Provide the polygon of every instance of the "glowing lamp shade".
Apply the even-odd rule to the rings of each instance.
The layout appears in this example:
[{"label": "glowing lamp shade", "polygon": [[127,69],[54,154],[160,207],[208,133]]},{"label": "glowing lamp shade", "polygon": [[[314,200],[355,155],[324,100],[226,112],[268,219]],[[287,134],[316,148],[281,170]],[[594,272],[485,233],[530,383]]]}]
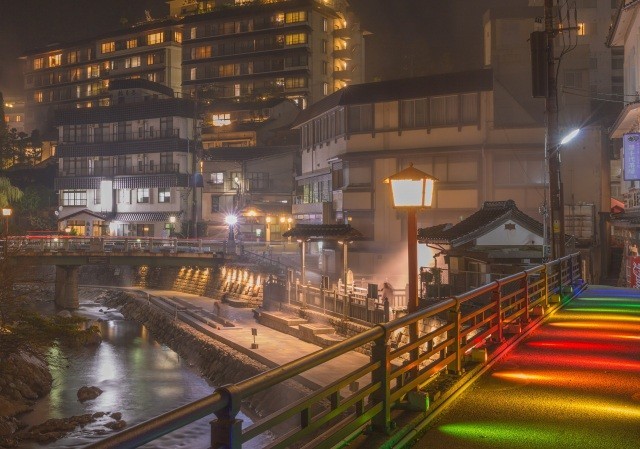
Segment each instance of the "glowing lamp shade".
[{"label": "glowing lamp shade", "polygon": [[3,208],[2,211],[2,215],[5,217],[11,216],[12,214],[12,209],[7,208]]},{"label": "glowing lamp shade", "polygon": [[384,182],[390,184],[392,193],[394,208],[423,208],[430,207],[432,203],[434,187],[434,182],[438,180],[434,177],[413,167],[411,163],[409,167],[385,179]]}]

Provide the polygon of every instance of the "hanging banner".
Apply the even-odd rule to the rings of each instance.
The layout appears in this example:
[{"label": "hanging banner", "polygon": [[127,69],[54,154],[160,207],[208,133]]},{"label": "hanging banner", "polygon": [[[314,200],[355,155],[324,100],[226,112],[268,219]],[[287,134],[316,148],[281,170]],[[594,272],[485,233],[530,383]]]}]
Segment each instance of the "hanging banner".
[{"label": "hanging banner", "polygon": [[630,181],[635,180],[640,180],[640,133],[629,133],[623,135],[623,172],[624,180]]},{"label": "hanging banner", "polygon": [[630,256],[629,259],[630,267],[629,280],[628,278],[629,283],[628,287],[640,289],[640,256]]}]

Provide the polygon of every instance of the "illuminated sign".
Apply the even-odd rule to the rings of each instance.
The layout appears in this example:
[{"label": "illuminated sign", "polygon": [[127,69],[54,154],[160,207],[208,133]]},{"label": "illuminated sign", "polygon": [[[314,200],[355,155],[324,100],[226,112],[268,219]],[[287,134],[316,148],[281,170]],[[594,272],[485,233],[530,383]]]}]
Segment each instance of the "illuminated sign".
[{"label": "illuminated sign", "polygon": [[640,180],[640,133],[630,133],[623,136],[623,172],[624,180],[629,181],[636,180]]}]

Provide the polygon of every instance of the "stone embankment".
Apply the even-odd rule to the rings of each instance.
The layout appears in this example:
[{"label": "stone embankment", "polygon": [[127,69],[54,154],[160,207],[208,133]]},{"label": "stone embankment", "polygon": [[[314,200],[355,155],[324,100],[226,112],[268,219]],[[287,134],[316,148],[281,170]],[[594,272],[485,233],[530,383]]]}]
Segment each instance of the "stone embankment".
[{"label": "stone embankment", "polygon": [[[113,291],[105,302],[106,306],[119,309],[123,316],[143,324],[159,342],[167,345],[200,371],[201,375],[215,385],[222,385],[236,383],[267,371],[268,367],[212,338],[197,331],[187,324],[174,320],[173,316],[162,311],[149,304],[146,298],[129,292]],[[310,391],[296,382],[290,381],[257,394],[243,402],[243,411],[258,417],[267,415],[301,398]]]}]

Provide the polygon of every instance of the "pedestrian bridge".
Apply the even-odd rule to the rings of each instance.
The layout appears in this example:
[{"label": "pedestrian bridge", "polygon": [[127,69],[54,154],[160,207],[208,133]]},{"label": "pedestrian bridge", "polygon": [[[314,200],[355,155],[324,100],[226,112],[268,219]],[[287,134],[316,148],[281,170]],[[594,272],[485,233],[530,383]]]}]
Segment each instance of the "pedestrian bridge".
[{"label": "pedestrian bridge", "polygon": [[166,239],[133,237],[87,237],[65,236],[10,236],[0,242],[2,248],[0,255],[15,263],[23,263],[29,265],[56,265],[56,290],[55,297],[56,305],[62,308],[78,308],[78,270],[80,266],[88,265],[169,266],[197,266],[205,269],[221,265],[225,262],[236,258],[236,246],[223,240],[199,239],[182,239],[170,238]]},{"label": "pedestrian bridge", "polygon": [[[213,394],[93,444],[91,448],[136,447],[156,439],[200,418],[211,416],[211,448],[251,447],[251,441],[258,436],[272,436],[270,447],[407,447],[424,433],[437,429],[418,447],[431,447],[436,439],[447,440],[447,444],[432,447],[548,447],[564,447],[545,434],[545,421],[561,441],[562,429],[591,437],[599,432],[607,438],[606,424],[615,425],[627,445],[582,444],[586,447],[640,447],[637,421],[639,417],[637,376],[640,371],[638,341],[640,296],[634,291],[620,289],[612,300],[605,291],[587,286],[582,280],[580,254],[573,255],[512,275],[387,323],[382,323],[365,332],[239,383],[217,388]],[[369,354],[368,361],[346,373],[337,373],[326,379],[325,385],[247,426],[237,419],[240,407],[255,395],[264,395],[354,349]],[[482,399],[461,407],[460,415],[451,415],[452,424],[440,423],[434,428],[434,419],[464,400],[466,387],[477,378],[480,386],[488,371],[502,360],[506,360],[521,347],[534,349],[543,368],[520,371],[528,355],[518,355],[515,363],[506,363],[494,377],[515,383],[502,388],[490,382],[477,391]],[[594,327],[614,342],[600,343],[592,339],[581,340],[580,333]],[[519,382],[534,385],[534,390],[523,395],[501,400],[501,393],[518,390]],[[608,391],[621,382],[625,385],[623,396],[606,403]],[[561,385],[573,390],[549,403],[548,392]],[[504,417],[492,427],[495,403],[503,405]],[[586,367],[605,375],[596,381],[579,373]],[[530,404],[540,398],[540,420],[536,424]],[[527,340],[540,332],[558,336],[560,340],[547,339]],[[591,389],[597,389],[596,397],[580,403],[576,400]],[[567,423],[576,415],[587,417],[574,429]],[[588,417],[604,418],[595,431]],[[553,363],[564,364],[559,376],[554,375]],[[570,437],[565,447],[587,439]],[[584,359],[570,352],[573,348],[585,351]],[[488,406],[486,413],[478,410],[483,400]]]}]

